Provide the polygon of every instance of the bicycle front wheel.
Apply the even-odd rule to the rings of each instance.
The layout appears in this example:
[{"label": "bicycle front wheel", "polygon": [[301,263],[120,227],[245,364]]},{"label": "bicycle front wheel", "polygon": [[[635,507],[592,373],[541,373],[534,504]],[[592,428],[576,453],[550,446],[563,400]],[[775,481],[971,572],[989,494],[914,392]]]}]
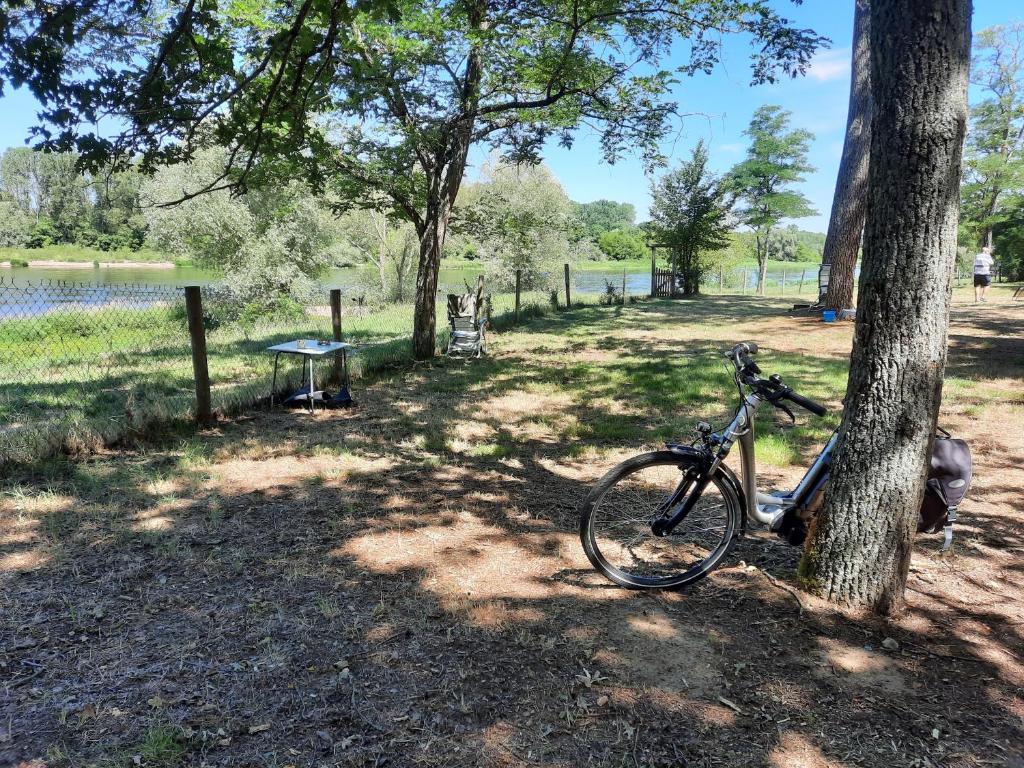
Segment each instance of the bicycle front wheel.
[{"label": "bicycle front wheel", "polygon": [[610,580],[625,587],[638,589],[680,587],[706,576],[727,554],[741,525],[742,515],[741,503],[732,485],[721,470],[716,472],[685,519],[667,537],[654,536],[651,523],[663,514],[668,501],[676,492],[687,470],[696,465],[696,459],[663,451],[636,456],[614,467],[596,484],[582,504],[580,512],[580,536],[585,551],[591,563]]}]

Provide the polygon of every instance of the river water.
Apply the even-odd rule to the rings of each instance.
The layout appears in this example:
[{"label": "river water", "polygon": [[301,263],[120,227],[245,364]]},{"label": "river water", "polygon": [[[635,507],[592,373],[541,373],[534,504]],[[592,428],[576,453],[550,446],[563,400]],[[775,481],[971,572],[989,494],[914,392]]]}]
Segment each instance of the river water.
[{"label": "river water", "polygon": [[[87,267],[26,267],[0,268],[0,289],[14,281],[19,291],[0,290],[0,316],[22,316],[32,307],[32,314],[43,313],[61,304],[103,305],[118,286],[131,285],[162,287],[174,287],[215,283],[222,279],[215,273],[194,267],[165,268],[145,266]],[[650,270],[633,268],[625,270],[610,269],[589,271],[571,270],[572,291],[579,294],[604,294],[609,283],[621,292],[624,282],[626,295],[648,295],[651,287]],[[363,294],[375,278],[372,266],[333,269],[321,280],[325,287],[339,288],[347,295]],[[777,286],[785,278],[788,293],[795,294],[802,278],[804,295],[814,294],[817,275],[815,270],[781,272],[768,271],[768,280]],[[461,292],[465,283],[473,283],[482,270],[468,267],[441,269],[438,288],[443,292]],[[745,292],[752,292],[756,282],[756,270],[748,268],[725,274],[726,291],[739,292],[741,283],[746,280]],[[46,290],[45,286],[53,282],[84,283],[94,286],[109,286],[109,290]],[[718,277],[713,275],[707,287],[710,292],[718,291]],[[558,274],[556,281],[560,288],[562,283]]]}]

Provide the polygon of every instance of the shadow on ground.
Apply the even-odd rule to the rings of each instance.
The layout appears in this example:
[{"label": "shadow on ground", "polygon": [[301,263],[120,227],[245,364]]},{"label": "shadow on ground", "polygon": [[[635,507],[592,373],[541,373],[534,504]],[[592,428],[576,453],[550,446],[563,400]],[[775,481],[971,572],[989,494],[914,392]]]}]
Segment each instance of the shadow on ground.
[{"label": "shadow on ground", "polygon": [[[960,535],[957,558],[940,560],[934,539],[921,540],[911,579],[911,612],[896,624],[858,620],[776,586],[790,580],[799,553],[762,534],[744,539],[726,566],[689,592],[641,595],[614,588],[592,573],[575,539],[575,505],[599,473],[627,454],[683,432],[710,408],[725,416],[732,393],[714,358],[726,338],[761,336],[771,363],[813,395],[837,404],[850,330],[786,318],[780,302],[750,300],[583,309],[538,321],[497,341],[493,357],[471,363],[445,362],[366,382],[356,410],[317,415],[266,411],[199,435],[81,460],[57,460],[19,469],[5,484],[0,521],[0,705],[0,763],[49,765],[713,766],[976,766],[982,758],[1009,765],[1022,740],[1021,534],[1003,500],[1021,488],[1021,469],[1009,466],[981,483]],[[954,348],[951,363],[983,376],[985,345]],[[792,439],[798,458],[827,428],[806,427]],[[767,474],[785,480],[797,470],[782,463]]]}]

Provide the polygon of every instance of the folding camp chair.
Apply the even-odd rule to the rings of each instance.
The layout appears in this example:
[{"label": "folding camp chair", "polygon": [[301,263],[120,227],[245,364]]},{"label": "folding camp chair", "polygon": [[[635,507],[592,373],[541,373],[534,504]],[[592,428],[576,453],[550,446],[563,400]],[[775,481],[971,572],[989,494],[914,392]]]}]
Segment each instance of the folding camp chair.
[{"label": "folding camp chair", "polygon": [[479,358],[486,350],[486,328],[488,319],[484,311],[483,300],[483,277],[478,278],[476,291],[470,291],[463,295],[449,294],[447,298],[447,307],[450,330],[450,336],[446,354],[450,356],[460,356],[467,355]]},{"label": "folding camp chair", "polygon": [[819,291],[817,300],[813,303],[809,304],[793,304],[793,311],[816,311],[824,305],[825,298],[827,294],[829,283],[831,265],[823,263],[819,269],[818,278],[818,285]]}]

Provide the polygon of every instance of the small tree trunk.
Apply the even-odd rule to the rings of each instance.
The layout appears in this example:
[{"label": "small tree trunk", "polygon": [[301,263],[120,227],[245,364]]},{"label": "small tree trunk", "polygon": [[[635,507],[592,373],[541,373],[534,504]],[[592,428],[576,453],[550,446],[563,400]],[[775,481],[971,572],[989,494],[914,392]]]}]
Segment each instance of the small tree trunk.
[{"label": "small tree trunk", "polygon": [[866,213],[872,106],[870,78],[869,0],[856,0],[851,85],[846,134],[838,174],[828,230],[823,252],[823,263],[832,266],[824,305],[831,310],[853,307],[854,274]]},{"label": "small tree trunk", "polygon": [[966,93],[970,40],[970,0],[871,0],[871,60],[874,101],[867,223],[854,346],[838,450],[823,508],[812,525],[799,574],[807,587],[836,602],[890,614],[900,610],[941,396],[956,245],[961,156],[966,123]]},{"label": "small tree trunk", "polygon": [[769,250],[770,234],[770,229],[764,234],[763,248],[759,248],[758,257],[758,272],[757,293],[762,296],[765,295],[767,262]]}]

